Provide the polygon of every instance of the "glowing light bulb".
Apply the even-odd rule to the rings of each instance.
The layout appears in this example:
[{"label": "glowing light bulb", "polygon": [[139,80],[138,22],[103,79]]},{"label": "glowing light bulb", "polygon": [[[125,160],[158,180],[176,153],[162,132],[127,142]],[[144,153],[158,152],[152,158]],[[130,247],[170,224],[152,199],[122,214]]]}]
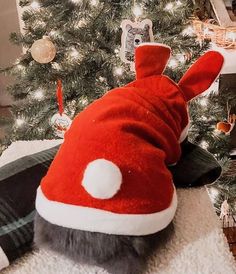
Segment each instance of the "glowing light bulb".
[{"label": "glowing light bulb", "polygon": [[204,139],[201,143],[200,141],[200,145],[203,149],[207,149],[209,146],[209,145]]},{"label": "glowing light bulb", "polygon": [[58,70],[62,69],[61,68],[61,67],[58,63],[54,62],[52,63],[51,64],[53,69]]},{"label": "glowing light bulb", "polygon": [[123,74],[123,68],[121,67],[116,67],[114,70],[115,75],[120,76]]},{"label": "glowing light bulb", "polygon": [[206,107],[208,104],[208,99],[205,97],[201,97],[200,99],[199,97],[199,102],[202,107]]},{"label": "glowing light bulb", "polygon": [[81,98],[79,102],[84,106],[88,104],[88,100],[86,98],[82,98],[82,100]]},{"label": "glowing light bulb", "polygon": [[30,6],[34,9],[36,9],[40,8],[40,5],[37,1],[33,1]]},{"label": "glowing light bulb", "polygon": [[88,21],[84,18],[83,18],[76,24],[74,25],[77,27],[82,27],[86,26],[87,22]]},{"label": "glowing light bulb", "polygon": [[44,90],[40,88],[34,92],[33,97],[34,99],[41,100],[44,98]]},{"label": "glowing light bulb", "polygon": [[174,7],[173,3],[168,3],[165,8],[165,10],[170,11],[171,11]]},{"label": "glowing light bulb", "polygon": [[59,35],[59,31],[55,30],[53,30],[49,32],[49,36],[58,36]]},{"label": "glowing light bulb", "polygon": [[176,2],[177,7],[178,6],[181,6],[182,4],[183,3],[179,0]]},{"label": "glowing light bulb", "polygon": [[71,0],[72,3],[77,4],[81,3],[82,0]]},{"label": "glowing light bulb", "polygon": [[105,80],[105,77],[99,76],[99,78],[98,78],[100,82],[105,82],[106,78]]},{"label": "glowing light bulb", "polygon": [[176,68],[178,65],[178,63],[176,59],[173,58],[169,61],[168,66],[171,68]]},{"label": "glowing light bulb", "polygon": [[22,70],[26,69],[25,68],[23,65],[19,64],[17,65],[17,69]]},{"label": "glowing light bulb", "polygon": [[25,122],[26,121],[22,118],[17,118],[15,122],[17,127],[21,127]]},{"label": "glowing light bulb", "polygon": [[80,54],[75,48],[72,48],[70,51],[69,56],[74,59],[75,59],[79,58]]},{"label": "glowing light bulb", "polygon": [[178,54],[177,57],[178,61],[182,63],[184,63],[186,61],[185,56],[184,54]]},{"label": "glowing light bulb", "polygon": [[134,15],[137,17],[141,16],[143,13],[142,8],[140,6],[136,5],[135,5],[132,10]]},{"label": "glowing light bulb", "polygon": [[90,3],[92,6],[97,6],[99,2],[99,0],[91,0]]}]

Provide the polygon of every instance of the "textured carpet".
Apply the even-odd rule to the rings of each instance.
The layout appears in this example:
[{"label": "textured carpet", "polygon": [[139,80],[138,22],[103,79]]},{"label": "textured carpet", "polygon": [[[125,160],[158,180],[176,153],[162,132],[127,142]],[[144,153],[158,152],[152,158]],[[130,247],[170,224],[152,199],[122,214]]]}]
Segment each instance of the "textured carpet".
[{"label": "textured carpet", "polygon": [[[178,190],[178,207],[174,222],[174,229],[167,239],[160,245],[155,254],[150,260],[147,273],[164,274],[231,274],[236,274],[236,265],[220,226],[220,224],[212,206],[205,188],[200,189]],[[1,272],[3,274],[67,274],[96,274],[108,273],[102,269],[85,265],[76,264],[63,256],[47,250],[37,250],[26,255]],[[17,142],[10,146],[8,150],[4,152],[0,160],[0,166],[24,155],[31,154],[58,144],[58,141],[32,141],[30,142]]]}]

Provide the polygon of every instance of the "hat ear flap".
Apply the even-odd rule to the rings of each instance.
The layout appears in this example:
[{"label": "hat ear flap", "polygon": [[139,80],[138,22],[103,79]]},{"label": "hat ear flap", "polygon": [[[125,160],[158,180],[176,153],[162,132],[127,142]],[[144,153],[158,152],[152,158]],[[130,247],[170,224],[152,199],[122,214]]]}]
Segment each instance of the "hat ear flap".
[{"label": "hat ear flap", "polygon": [[136,75],[136,79],[141,79],[149,76],[160,75],[162,74],[170,57],[171,51],[169,47],[168,46],[156,43],[144,43],[142,44],[136,48],[135,53],[135,63]]},{"label": "hat ear flap", "polygon": [[215,80],[219,74],[222,68],[224,62],[224,58],[219,52],[215,51],[208,51],[193,64],[187,71],[181,79],[178,84],[184,94],[187,101],[189,101],[193,98],[207,90]]}]

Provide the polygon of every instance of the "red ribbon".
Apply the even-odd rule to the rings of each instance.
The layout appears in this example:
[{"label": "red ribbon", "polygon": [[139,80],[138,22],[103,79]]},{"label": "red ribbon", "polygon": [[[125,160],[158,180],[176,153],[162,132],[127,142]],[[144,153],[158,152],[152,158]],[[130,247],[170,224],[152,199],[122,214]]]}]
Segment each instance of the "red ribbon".
[{"label": "red ribbon", "polygon": [[57,89],[56,93],[58,106],[59,108],[59,112],[61,116],[62,116],[62,115],[64,111],[63,102],[63,98],[62,85],[61,80],[58,80],[57,83]]}]

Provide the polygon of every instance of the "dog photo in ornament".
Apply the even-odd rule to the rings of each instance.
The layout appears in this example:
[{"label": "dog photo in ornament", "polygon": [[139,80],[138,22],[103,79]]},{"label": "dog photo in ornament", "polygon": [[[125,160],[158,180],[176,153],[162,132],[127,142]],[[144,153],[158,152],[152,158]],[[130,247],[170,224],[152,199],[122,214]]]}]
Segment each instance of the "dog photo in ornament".
[{"label": "dog photo in ornament", "polygon": [[134,62],[134,54],[135,50],[140,44],[148,42],[153,42],[154,40],[152,29],[152,22],[150,19],[146,19],[140,22],[133,22],[129,20],[123,20],[121,24],[122,31],[121,44],[121,48],[120,55],[122,60],[126,63],[130,63]]},{"label": "dog photo in ornament", "polygon": [[42,180],[37,192],[36,202],[35,235],[35,243],[63,254],[76,261],[100,266],[113,274],[136,274],[144,272],[149,258],[159,244],[168,239],[171,224],[177,208],[177,196],[172,175],[168,167],[176,164],[180,160],[182,143],[186,141],[189,125],[188,102],[208,89],[218,75],[223,65],[223,58],[220,53],[213,51],[207,52],[190,67],[177,84],[162,73],[172,53],[168,46],[151,43],[143,43],[135,49],[135,58],[136,80],[123,87],[113,89],[97,100],[76,116],[69,130],[46,175]]}]

